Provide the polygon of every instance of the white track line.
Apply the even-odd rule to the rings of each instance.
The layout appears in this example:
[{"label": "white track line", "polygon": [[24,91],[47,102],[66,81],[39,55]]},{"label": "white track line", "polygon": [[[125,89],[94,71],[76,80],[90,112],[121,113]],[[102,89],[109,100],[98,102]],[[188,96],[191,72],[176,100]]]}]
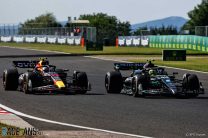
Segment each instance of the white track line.
[{"label": "white track line", "polygon": [[107,130],[94,128],[82,126],[76,125],[65,123],[54,121],[50,120],[37,117],[25,114],[15,110],[4,105],[0,104],[0,108],[4,108],[3,109],[15,114],[19,116],[20,116],[36,120],[49,123],[61,125],[66,126],[78,128],[83,129],[89,130],[96,131],[104,132],[114,134],[128,136],[132,137],[145,138],[153,138],[151,137],[145,136],[132,134],[119,132]]},{"label": "white track line", "polygon": [[[97,59],[109,61],[121,62],[126,63],[134,63],[132,62],[120,60],[108,59],[100,57],[90,56],[85,56],[85,57]],[[165,66],[159,66],[162,67],[174,69],[186,71],[196,72],[199,73],[208,74],[208,72],[206,72],[194,70],[185,69],[173,67]]]},{"label": "white track line", "polygon": [[72,53],[61,52],[57,51],[43,50],[34,49],[26,48],[15,47],[7,46],[0,46],[0,49],[2,47],[16,49],[28,50],[35,51],[39,51],[51,53],[65,54],[70,54]]}]

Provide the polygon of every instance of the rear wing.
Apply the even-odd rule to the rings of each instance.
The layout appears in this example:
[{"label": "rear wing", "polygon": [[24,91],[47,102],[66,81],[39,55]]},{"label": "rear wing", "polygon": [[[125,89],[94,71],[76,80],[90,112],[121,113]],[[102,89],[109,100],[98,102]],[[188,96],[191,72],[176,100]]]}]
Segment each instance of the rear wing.
[{"label": "rear wing", "polygon": [[117,70],[134,70],[143,69],[143,66],[147,63],[114,63],[114,69]]},{"label": "rear wing", "polygon": [[[35,68],[35,67],[39,61],[40,60],[35,60],[31,61],[13,61],[13,65],[18,68]],[[41,64],[45,65],[49,65],[49,61],[45,61]]]}]

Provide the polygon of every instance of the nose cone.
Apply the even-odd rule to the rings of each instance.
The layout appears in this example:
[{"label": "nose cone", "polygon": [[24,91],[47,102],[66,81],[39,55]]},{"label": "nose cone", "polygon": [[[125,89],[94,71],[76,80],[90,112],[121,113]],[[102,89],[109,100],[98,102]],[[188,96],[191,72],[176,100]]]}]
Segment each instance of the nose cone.
[{"label": "nose cone", "polygon": [[55,85],[59,87],[57,88],[65,88],[65,83],[64,85],[63,81],[57,81],[56,80]]}]

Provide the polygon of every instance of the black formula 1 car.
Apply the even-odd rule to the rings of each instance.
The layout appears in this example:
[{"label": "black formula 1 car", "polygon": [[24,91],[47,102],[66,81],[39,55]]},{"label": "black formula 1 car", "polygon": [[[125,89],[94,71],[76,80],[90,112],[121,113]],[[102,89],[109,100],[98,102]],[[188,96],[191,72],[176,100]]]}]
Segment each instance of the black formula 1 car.
[{"label": "black formula 1 car", "polygon": [[[123,93],[132,95],[135,97],[140,97],[156,95],[168,95],[175,96],[192,97],[196,97],[200,94],[204,94],[204,89],[201,82],[199,82],[197,75],[188,73],[184,74],[181,80],[177,79],[176,76],[179,73],[175,72],[169,76],[165,69],[165,68],[160,67],[156,66],[150,61],[147,63],[115,63],[114,66],[115,71],[107,72],[107,73],[105,77],[105,87],[108,93]],[[133,70],[133,71],[129,77],[123,77],[120,71],[122,70]]]},{"label": "black formula 1 car", "polygon": [[[66,69],[57,69],[56,66],[50,65],[48,60],[45,60],[42,65],[41,68],[36,66],[40,61],[13,61],[14,68],[10,69],[5,69],[3,73],[3,86],[5,90],[17,90],[22,91],[27,94],[29,94],[37,92],[63,92],[67,94],[72,92],[74,93],[85,94],[86,92],[91,90],[91,85],[88,80],[87,74],[85,72],[75,71],[74,71],[72,76],[68,76],[67,74],[68,70]],[[27,68],[30,69],[23,73],[19,73],[18,68]]]}]

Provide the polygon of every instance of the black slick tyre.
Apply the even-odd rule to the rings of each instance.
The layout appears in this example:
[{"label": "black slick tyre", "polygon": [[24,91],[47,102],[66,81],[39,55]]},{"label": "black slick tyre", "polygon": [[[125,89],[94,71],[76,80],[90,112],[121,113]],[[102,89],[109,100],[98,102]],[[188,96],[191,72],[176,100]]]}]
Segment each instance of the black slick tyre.
[{"label": "black slick tyre", "polygon": [[105,86],[107,93],[120,93],[123,87],[123,81],[121,73],[116,71],[111,71],[113,72],[108,72],[105,77]]},{"label": "black slick tyre", "polygon": [[88,85],[88,78],[86,73],[84,72],[78,72],[76,75],[76,82],[75,80],[76,84],[75,85],[80,88],[84,90],[80,90],[76,91],[76,93],[81,94],[86,94],[87,93]]},{"label": "black slick tyre", "polygon": [[199,80],[197,76],[198,75],[192,74],[188,77],[188,86],[189,90],[199,90],[200,86],[199,84]]},{"label": "black slick tyre", "polygon": [[[183,90],[185,94],[185,97],[196,97],[198,96],[198,92],[200,88],[200,85],[199,80],[197,76],[198,75],[192,74],[185,74],[183,80]],[[191,91],[194,93],[189,93],[188,95],[187,91]]]},{"label": "black slick tyre", "polygon": [[5,90],[17,90],[18,86],[18,79],[19,75],[17,69],[7,69],[9,70],[4,70],[3,75],[3,86]]}]

